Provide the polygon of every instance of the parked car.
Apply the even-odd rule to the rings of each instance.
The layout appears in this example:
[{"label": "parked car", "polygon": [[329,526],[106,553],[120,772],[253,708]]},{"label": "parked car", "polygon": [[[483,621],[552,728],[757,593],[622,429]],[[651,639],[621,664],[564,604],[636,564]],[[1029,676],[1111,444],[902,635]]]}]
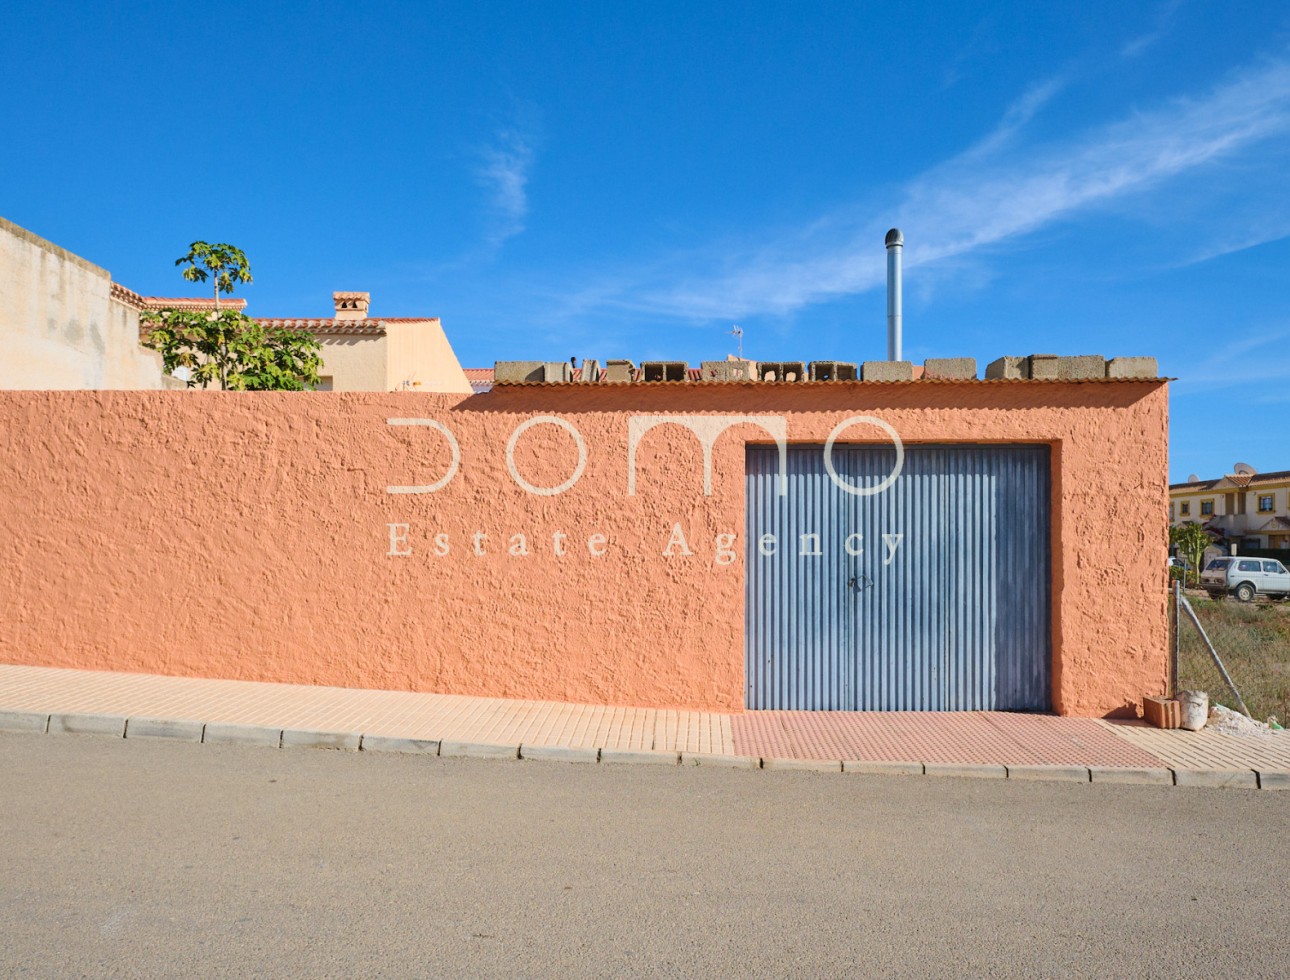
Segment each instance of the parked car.
[{"label": "parked car", "polygon": [[1204,569],[1201,575],[1201,585],[1215,598],[1220,598],[1233,593],[1241,602],[1251,602],[1259,595],[1282,598],[1290,596],[1290,572],[1277,560],[1234,556],[1214,559]]}]

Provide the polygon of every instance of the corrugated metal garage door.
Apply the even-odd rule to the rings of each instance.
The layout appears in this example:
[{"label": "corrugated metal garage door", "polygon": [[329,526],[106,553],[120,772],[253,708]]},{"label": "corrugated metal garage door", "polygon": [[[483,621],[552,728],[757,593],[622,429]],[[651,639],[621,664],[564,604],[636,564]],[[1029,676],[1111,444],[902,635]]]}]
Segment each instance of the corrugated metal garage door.
[{"label": "corrugated metal garage door", "polygon": [[[778,495],[779,455],[775,447],[747,448],[747,590],[746,635],[747,706],[756,709],[863,710],[1048,710],[1050,689],[1049,452],[1046,446],[954,446],[906,446],[902,473],[886,491],[861,497],[841,489],[826,471],[822,446],[793,446],[788,450],[788,495]],[[832,457],[838,480],[857,486],[876,486],[895,468],[894,447],[834,445]]]}]

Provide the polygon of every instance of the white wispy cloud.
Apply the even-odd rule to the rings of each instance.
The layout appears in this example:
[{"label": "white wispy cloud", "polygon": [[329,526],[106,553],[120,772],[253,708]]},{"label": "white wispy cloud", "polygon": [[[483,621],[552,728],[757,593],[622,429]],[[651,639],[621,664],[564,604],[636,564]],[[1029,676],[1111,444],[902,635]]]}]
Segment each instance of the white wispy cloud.
[{"label": "white wispy cloud", "polygon": [[534,156],[532,142],[517,129],[507,129],[498,133],[493,143],[482,152],[480,165],[475,172],[476,179],[488,196],[488,225],[486,240],[490,246],[496,247],[525,231],[528,209],[527,186]]},{"label": "white wispy cloud", "polygon": [[1145,191],[1248,151],[1271,138],[1290,134],[1290,61],[1275,59],[1231,76],[1203,94],[1182,98],[1057,141],[1027,146],[1018,138],[1027,123],[1062,89],[1059,80],[1035,87],[1017,99],[994,130],[959,155],[913,178],[891,195],[898,205],[881,209],[854,202],[822,215],[802,227],[760,234],[758,247],[697,249],[680,259],[660,260],[649,274],[610,279],[581,291],[574,306],[618,307],[695,320],[745,316],[753,312],[787,314],[817,302],[877,287],[885,278],[882,256],[872,246],[891,224],[918,231],[906,252],[906,266],[930,265],[1005,245],[1069,217]]}]

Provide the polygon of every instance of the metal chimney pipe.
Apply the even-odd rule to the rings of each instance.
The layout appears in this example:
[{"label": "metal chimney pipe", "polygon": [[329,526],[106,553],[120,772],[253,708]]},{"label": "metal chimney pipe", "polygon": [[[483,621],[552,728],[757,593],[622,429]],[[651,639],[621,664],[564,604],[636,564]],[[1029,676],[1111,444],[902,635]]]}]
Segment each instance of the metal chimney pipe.
[{"label": "metal chimney pipe", "polygon": [[893,228],[887,233],[885,241],[887,252],[887,320],[888,334],[887,357],[889,361],[902,361],[902,269],[903,235],[899,229]]}]

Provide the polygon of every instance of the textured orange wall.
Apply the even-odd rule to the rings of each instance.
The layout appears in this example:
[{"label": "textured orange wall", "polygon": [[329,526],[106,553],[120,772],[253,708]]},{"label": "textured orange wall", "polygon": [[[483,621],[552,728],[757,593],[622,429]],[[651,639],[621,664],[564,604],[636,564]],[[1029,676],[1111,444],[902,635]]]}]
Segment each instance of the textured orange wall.
[{"label": "textured orange wall", "polygon": [[[1166,682],[1167,390],[1160,382],[1111,384],[1043,384],[501,388],[482,396],[360,393],[0,392],[0,662],[66,667],[636,705],[741,711],[743,703],[744,441],[770,441],[751,424],[723,434],[715,446],[712,497],[703,497],[701,449],[692,434],[674,425],[655,428],[640,444],[636,496],[627,496],[627,420],[631,414],[784,414],[790,441],[821,442],[842,418],[870,413],[890,422],[906,441],[1047,442],[1053,447],[1054,709],[1069,715],[1129,714],[1140,695],[1162,693]],[[535,415],[559,415],[576,425],[589,452],[581,481],[561,496],[534,496],[519,489],[506,471],[505,446],[515,426]],[[535,485],[554,486],[570,476],[578,455],[568,434],[546,424],[521,435],[514,453],[519,474]],[[389,417],[431,417],[450,425],[461,445],[457,478],[433,495],[390,495],[387,485],[431,484],[446,471],[450,456],[443,437],[428,428],[386,425]],[[410,557],[390,557],[390,522],[409,524]],[[694,554],[662,557],[669,531],[679,520]],[[714,563],[714,542],[720,532],[739,535],[733,564]],[[597,532],[608,538],[603,557],[591,556],[586,540]],[[511,557],[506,545],[525,533],[530,555]],[[877,440],[877,430],[857,426],[843,441]],[[449,534],[450,554],[435,555],[437,533]],[[564,556],[554,555],[552,534],[566,534]],[[476,556],[471,535],[487,533]]]}]

